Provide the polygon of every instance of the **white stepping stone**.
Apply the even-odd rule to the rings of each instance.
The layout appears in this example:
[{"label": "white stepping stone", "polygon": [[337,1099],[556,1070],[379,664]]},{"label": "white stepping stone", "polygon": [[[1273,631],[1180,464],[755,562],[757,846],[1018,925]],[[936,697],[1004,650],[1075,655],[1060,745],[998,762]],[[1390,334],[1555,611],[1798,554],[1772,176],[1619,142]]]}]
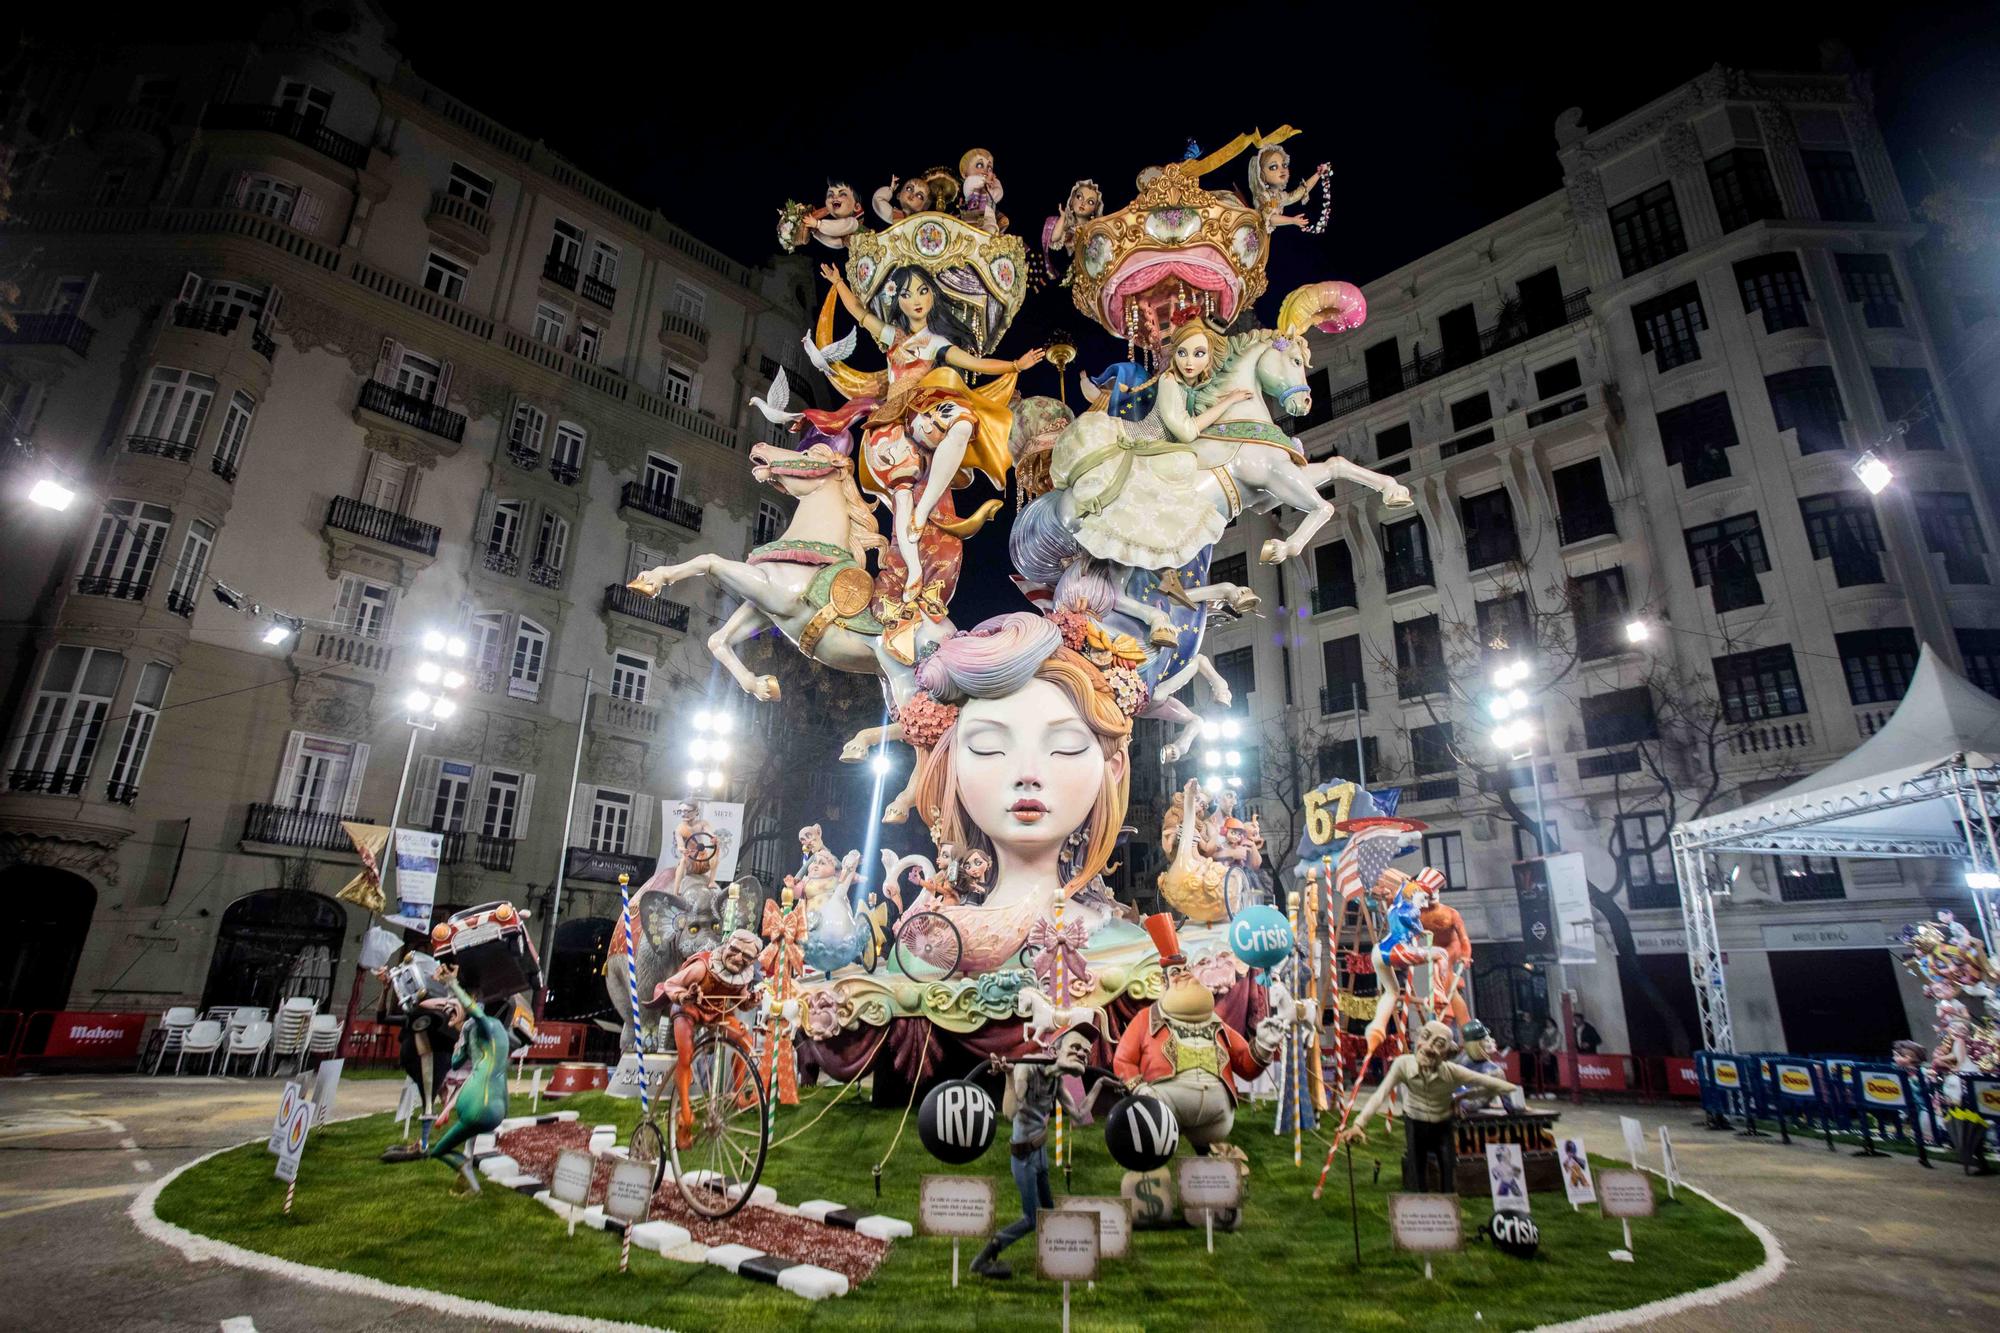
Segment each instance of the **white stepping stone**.
[{"label": "white stepping stone", "polygon": [[810,1300],[817,1300],[846,1295],[850,1289],[847,1277],[840,1273],[812,1264],[800,1264],[780,1271],[777,1275],[776,1285],[781,1289]]},{"label": "white stepping stone", "polygon": [[854,1229],[858,1234],[885,1241],[913,1236],[913,1226],[907,1221],[880,1215],[874,1215],[859,1219]]},{"label": "white stepping stone", "polygon": [[477,1165],[481,1174],[490,1178],[497,1178],[521,1175],[520,1164],[513,1158],[504,1154],[497,1154],[481,1159]]},{"label": "white stepping stone", "polygon": [[597,1230],[605,1230],[607,1223],[607,1218],[602,1205],[592,1205],[582,1210],[577,1219],[584,1225]]},{"label": "white stepping stone", "polygon": [[655,1220],[638,1224],[631,1229],[632,1240],[637,1245],[663,1254],[689,1244],[692,1236],[687,1229],[665,1221]]},{"label": "white stepping stone", "polygon": [[497,1152],[497,1134],[489,1132],[477,1135],[472,1143],[471,1154],[476,1155]]},{"label": "white stepping stone", "polygon": [[737,1272],[739,1267],[744,1261],[761,1256],[764,1252],[755,1248],[738,1244],[726,1244],[709,1248],[706,1257],[706,1263],[720,1267],[733,1274]]},{"label": "white stepping stone", "polygon": [[828,1214],[841,1209],[846,1206],[834,1201],[814,1199],[800,1204],[797,1208],[797,1214],[815,1222],[824,1223]]}]

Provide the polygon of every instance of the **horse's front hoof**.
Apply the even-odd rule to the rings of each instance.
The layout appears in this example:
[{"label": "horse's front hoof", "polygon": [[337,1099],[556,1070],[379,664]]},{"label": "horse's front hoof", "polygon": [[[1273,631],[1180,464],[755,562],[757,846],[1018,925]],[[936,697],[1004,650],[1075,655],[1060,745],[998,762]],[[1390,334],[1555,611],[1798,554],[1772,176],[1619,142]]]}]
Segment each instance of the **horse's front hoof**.
[{"label": "horse's front hoof", "polygon": [[781,686],[778,679],[771,675],[764,675],[757,678],[751,692],[753,696],[761,702],[775,702],[781,698]]},{"label": "horse's front hoof", "polygon": [[1267,539],[1262,545],[1259,557],[1261,563],[1274,564],[1282,563],[1289,555],[1285,543],[1278,539]]},{"label": "horse's front hoof", "polygon": [[856,741],[851,741],[843,746],[839,756],[840,761],[844,763],[857,763],[867,757],[872,747]]},{"label": "horse's front hoof", "polygon": [[1241,615],[1253,614],[1261,607],[1261,596],[1248,589],[1240,589],[1229,600],[1230,608]]},{"label": "horse's front hoof", "polygon": [[1172,764],[1178,762],[1182,754],[1181,748],[1176,744],[1167,744],[1161,748],[1161,762],[1165,764]]},{"label": "horse's front hoof", "polygon": [[626,585],[629,590],[638,592],[648,597],[657,597],[662,588],[657,580],[648,575],[643,575],[633,579]]},{"label": "horse's front hoof", "polygon": [[1384,507],[1391,509],[1402,509],[1414,506],[1414,498],[1412,492],[1405,486],[1397,486],[1393,490],[1383,492],[1383,499]]},{"label": "horse's front hoof", "polygon": [[886,807],[881,821],[886,824],[902,824],[907,820],[911,803],[905,798],[898,798]]},{"label": "horse's front hoof", "polygon": [[1155,624],[1150,631],[1148,641],[1150,646],[1159,647],[1172,647],[1178,644],[1180,636],[1178,631],[1170,624]]}]

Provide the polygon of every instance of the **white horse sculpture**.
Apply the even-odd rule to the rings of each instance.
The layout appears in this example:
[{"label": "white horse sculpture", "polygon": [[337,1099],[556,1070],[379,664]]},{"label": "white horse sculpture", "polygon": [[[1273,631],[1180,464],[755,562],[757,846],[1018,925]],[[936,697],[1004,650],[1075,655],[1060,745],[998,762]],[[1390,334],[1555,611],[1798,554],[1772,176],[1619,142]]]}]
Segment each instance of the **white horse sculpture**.
[{"label": "white horse sculpture", "polygon": [[[734,648],[765,627],[775,626],[808,658],[838,670],[881,677],[896,709],[915,693],[914,671],[887,652],[879,623],[872,616],[873,578],[866,568],[866,552],[884,544],[869,506],[854,480],[852,460],[821,441],[801,452],[762,442],[749,450],[755,480],[776,485],[798,501],[792,520],[779,538],[756,549],[742,562],[711,553],[641,572],[628,586],[651,597],[686,579],[703,575],[716,581],[741,604],[706,641],[710,652],[748,694],[766,703],[780,698],[781,686],[775,676],[753,674]],[[900,723],[860,731],[842,750],[843,761],[858,761],[876,744],[901,738]],[[887,806],[884,822],[903,822],[912,796],[906,790]],[[955,627],[947,620],[920,628],[919,645],[950,635]]]}]

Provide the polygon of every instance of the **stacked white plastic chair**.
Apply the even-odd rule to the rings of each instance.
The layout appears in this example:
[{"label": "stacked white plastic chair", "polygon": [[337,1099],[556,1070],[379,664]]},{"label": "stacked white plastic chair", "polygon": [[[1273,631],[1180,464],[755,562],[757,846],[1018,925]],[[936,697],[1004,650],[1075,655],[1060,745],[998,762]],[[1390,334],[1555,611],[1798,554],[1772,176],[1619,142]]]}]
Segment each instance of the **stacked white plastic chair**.
[{"label": "stacked white plastic chair", "polygon": [[340,1047],[343,1030],[343,1021],[331,1014],[317,1014],[312,1017],[306,1053],[307,1059],[322,1059],[336,1054]]},{"label": "stacked white plastic chair", "polygon": [[281,1062],[291,1059],[303,1064],[313,1017],[317,1009],[317,1000],[309,996],[297,996],[286,999],[280,1006],[273,1021],[272,1068],[274,1072]]},{"label": "stacked white plastic chair", "polygon": [[223,1072],[226,1076],[231,1070],[236,1059],[245,1058],[250,1061],[250,1073],[254,1077],[271,1043],[273,1031],[270,1022],[255,1020],[231,1027],[223,1060]]},{"label": "stacked white plastic chair", "polygon": [[[177,1006],[170,1008],[163,1014],[160,1025],[154,1035],[153,1041],[151,1073],[157,1074],[165,1054],[179,1052],[184,1034],[197,1020],[197,1010],[190,1006]],[[145,1056],[141,1056],[141,1068],[145,1062]]]},{"label": "stacked white plastic chair", "polygon": [[175,1073],[180,1074],[187,1054],[209,1056],[209,1072],[213,1072],[216,1054],[221,1048],[224,1037],[223,1025],[214,1019],[203,1019],[192,1024],[182,1035],[177,1057]]}]

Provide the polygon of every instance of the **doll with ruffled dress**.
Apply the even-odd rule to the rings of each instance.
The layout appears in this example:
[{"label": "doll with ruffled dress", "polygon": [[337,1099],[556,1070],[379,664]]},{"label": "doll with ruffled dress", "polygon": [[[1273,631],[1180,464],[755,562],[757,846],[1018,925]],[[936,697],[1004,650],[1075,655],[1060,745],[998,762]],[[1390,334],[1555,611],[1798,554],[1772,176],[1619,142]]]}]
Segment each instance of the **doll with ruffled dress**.
[{"label": "doll with ruffled dress", "polygon": [[1318,168],[1295,188],[1290,187],[1291,171],[1290,155],[1274,138],[1258,146],[1250,160],[1249,179],[1250,202],[1260,213],[1267,229],[1273,231],[1280,226],[1311,227],[1307,217],[1286,213],[1286,208],[1304,201],[1322,178],[1325,167]]}]

